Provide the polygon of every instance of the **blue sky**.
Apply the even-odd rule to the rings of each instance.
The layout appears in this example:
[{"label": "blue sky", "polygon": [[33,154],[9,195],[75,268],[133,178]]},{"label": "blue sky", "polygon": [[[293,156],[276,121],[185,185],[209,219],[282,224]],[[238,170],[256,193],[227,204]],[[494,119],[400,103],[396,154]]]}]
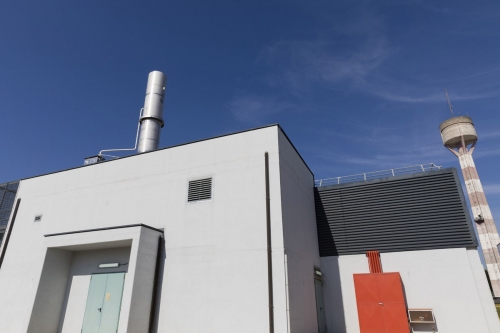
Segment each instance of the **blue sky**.
[{"label": "blue sky", "polygon": [[500,223],[500,145],[500,3],[493,1],[256,1],[109,1],[17,0],[0,2],[0,183],[81,165],[84,157],[95,155],[102,149],[133,147],[138,113],[143,104],[147,75],[152,70],[162,70],[168,77],[164,127],[161,142],[163,147],[273,123],[280,123],[319,179],[431,162],[448,167],[458,165],[456,158],[442,146],[438,124],[450,116],[443,90],[448,89],[456,114],[471,115],[481,138],[474,157],[495,216]]}]

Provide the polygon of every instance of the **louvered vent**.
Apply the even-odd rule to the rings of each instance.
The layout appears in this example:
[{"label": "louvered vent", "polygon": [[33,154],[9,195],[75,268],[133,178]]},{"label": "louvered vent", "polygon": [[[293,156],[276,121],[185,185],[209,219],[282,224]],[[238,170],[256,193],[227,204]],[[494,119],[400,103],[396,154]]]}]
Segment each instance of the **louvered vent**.
[{"label": "louvered vent", "polygon": [[356,183],[335,185],[316,188],[315,194],[316,210],[320,257],[359,254],[375,249],[381,252],[394,252],[446,248],[473,247],[477,246],[472,225],[455,169],[444,169],[439,171]]},{"label": "louvered vent", "polygon": [[212,198],[212,178],[201,179],[197,180],[189,181],[188,196],[188,202],[198,201],[203,200],[208,200]]}]

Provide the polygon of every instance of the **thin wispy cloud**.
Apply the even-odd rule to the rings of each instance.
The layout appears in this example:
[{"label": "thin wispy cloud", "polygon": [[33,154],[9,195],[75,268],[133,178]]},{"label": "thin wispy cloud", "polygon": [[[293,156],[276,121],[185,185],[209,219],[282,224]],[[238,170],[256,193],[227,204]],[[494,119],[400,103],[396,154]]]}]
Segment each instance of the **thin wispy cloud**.
[{"label": "thin wispy cloud", "polygon": [[[427,68],[425,64],[415,63],[406,58],[411,52],[412,45],[399,43],[394,38],[383,6],[402,6],[396,2],[387,1],[382,4],[363,1],[355,1],[348,4],[338,4],[340,11],[329,9],[331,14],[330,27],[317,32],[316,37],[302,39],[282,40],[263,46],[257,58],[257,66],[265,70],[260,79],[264,86],[269,88],[265,94],[249,90],[246,97],[237,92],[229,102],[230,110],[240,122],[254,123],[291,108],[290,96],[294,99],[293,106],[304,109],[309,107],[311,97],[318,91],[342,92],[347,95],[372,97],[381,101],[402,104],[421,104],[446,103],[443,88],[448,88],[451,102],[486,99],[500,96],[500,65],[495,63],[483,64],[479,63],[465,68],[447,68],[448,75],[443,75]],[[452,15],[447,8],[427,4],[420,1],[412,1],[407,6],[426,7],[430,10],[445,15]],[[318,17],[325,13],[317,13]]]},{"label": "thin wispy cloud", "polygon": [[[369,91],[372,94],[383,99],[391,101],[409,103],[432,103],[441,102],[445,101],[445,96],[442,91],[438,93],[430,94],[422,96],[398,94],[396,94],[390,91],[381,89],[375,88]],[[456,93],[450,94],[450,98],[454,101],[471,100],[481,99],[486,98],[493,97],[498,95],[498,91],[493,91],[488,93],[468,94],[458,94]]]},{"label": "thin wispy cloud", "polygon": [[344,51],[340,52],[336,51],[338,47],[337,42],[325,40],[280,42],[266,48],[265,53],[271,63],[280,62],[283,68],[280,72],[271,74],[269,80],[270,84],[283,85],[291,89],[294,93],[298,94],[316,84],[325,85],[332,85],[349,82],[350,87],[364,86],[368,76],[380,66],[387,58],[390,52],[384,38],[379,38],[372,40],[366,41],[349,52]]},{"label": "thin wispy cloud", "polygon": [[280,41],[263,48],[259,58],[274,68],[268,75],[268,81],[271,85],[286,87],[296,94],[300,95],[306,90],[320,86],[329,89],[361,89],[382,64],[387,61],[393,51],[386,36],[383,18],[361,7],[351,20],[343,20],[339,23],[333,23],[329,31],[321,37],[315,39],[303,40]]},{"label": "thin wispy cloud", "polygon": [[483,140],[489,140],[493,139],[500,138],[500,130],[496,130],[498,131],[490,131],[484,132],[480,134],[480,139]]},{"label": "thin wispy cloud", "polygon": [[[392,43],[387,32],[388,28],[383,15],[373,6],[354,7],[360,10],[348,21],[342,20],[338,23],[332,23],[331,30],[318,39],[282,41],[264,47],[259,58],[273,67],[267,76],[267,83],[273,87],[286,87],[291,93],[301,96],[306,90],[319,89],[328,89],[348,91],[372,96],[387,101],[405,103],[433,103],[446,101],[442,89],[448,85],[452,101],[476,100],[500,96],[500,66],[493,64],[489,65],[481,64],[473,68],[456,68],[451,76],[444,77],[431,72],[421,73],[403,58],[404,50]],[[447,9],[440,9],[431,5],[433,10],[445,13]],[[413,4],[423,5],[418,0]]]},{"label": "thin wispy cloud", "polygon": [[[480,100],[496,97],[500,95],[500,67],[498,63],[478,63],[467,67],[439,68],[430,62],[437,58],[429,53],[424,61],[408,58],[414,46],[396,39],[387,19],[387,15],[375,5],[364,2],[363,6],[353,7],[348,19],[332,16],[330,28],[308,38],[276,41],[263,47],[257,59],[257,67],[266,69],[260,80],[267,89],[264,94],[249,90],[244,94],[236,93],[228,104],[232,113],[240,122],[255,124],[270,119],[278,115],[283,116],[297,109],[310,110],[318,91],[338,97],[347,96],[371,101],[370,111],[354,110],[343,110],[332,104],[332,112],[337,118],[334,127],[320,126],[321,144],[329,149],[315,149],[316,142],[302,149],[314,161],[317,172],[331,176],[387,169],[432,162],[446,167],[451,166],[459,167],[456,157],[443,147],[437,126],[449,114],[443,89],[447,87],[452,102]],[[381,120],[370,117],[365,121],[355,116],[384,109],[388,105],[392,107],[391,112],[404,113],[419,107],[430,109],[421,118],[408,114],[407,126],[393,126]],[[485,147],[473,153],[476,159],[500,154],[497,150]],[[500,137],[500,131],[481,134],[484,141]],[[433,117],[428,115],[434,104],[438,104],[442,113]],[[449,16],[448,9],[435,7],[429,9]],[[461,106],[458,102],[455,109],[460,111]],[[379,104],[374,104],[372,100],[379,100]],[[354,115],[349,121],[350,112]]]},{"label": "thin wispy cloud", "polygon": [[372,32],[364,35],[355,35],[359,42],[355,47],[347,50],[343,47],[341,52],[336,49],[341,47],[337,41],[322,39],[310,41],[299,41],[279,42],[271,46],[266,47],[263,51],[264,58],[273,65],[277,64],[278,72],[273,72],[268,75],[267,82],[272,86],[287,87],[293,94],[300,95],[306,90],[320,87],[324,89],[345,90],[357,93],[368,94],[386,101],[408,103],[433,103],[446,101],[443,91],[444,84],[460,80],[467,83],[462,87],[455,83],[454,91],[450,91],[450,98],[454,101],[474,100],[494,97],[500,95],[500,72],[495,70],[472,74],[465,74],[459,78],[449,78],[447,82],[437,78],[434,83],[427,78],[412,77],[412,81],[395,78],[388,72],[384,70],[397,55],[397,49],[391,45],[383,32],[379,34]]},{"label": "thin wispy cloud", "polygon": [[291,103],[276,101],[273,97],[255,95],[244,93],[238,93],[228,104],[229,110],[240,122],[252,124],[256,124],[267,120],[270,116],[284,111],[293,107]]},{"label": "thin wispy cloud", "polygon": [[342,120],[334,130],[323,129],[321,134],[325,141],[332,143],[324,150],[325,144],[308,146],[304,150],[314,161],[317,178],[325,178],[342,176],[361,173],[433,163],[443,167],[460,167],[457,158],[442,145],[437,126],[429,126],[419,123],[410,124],[406,126],[374,125],[368,122],[364,123],[358,120]]},{"label": "thin wispy cloud", "polygon": [[488,185],[483,185],[483,189],[485,193],[489,195],[493,195],[500,194],[500,184],[486,184]]},{"label": "thin wispy cloud", "polygon": [[485,149],[481,148],[483,149],[476,149],[473,154],[474,158],[478,158],[489,157],[493,156],[500,155],[500,149]]},{"label": "thin wispy cloud", "polygon": [[[346,149],[334,149],[330,152],[318,151],[312,152],[326,169],[333,164],[338,169],[352,170],[354,168],[359,171],[365,172],[430,163],[447,166],[457,162],[457,158],[443,147],[436,128],[417,123],[406,126],[381,126],[355,121],[343,121],[335,131],[323,131],[323,136],[342,143],[342,147],[354,147],[352,152]],[[428,133],[424,128],[435,130]]]}]

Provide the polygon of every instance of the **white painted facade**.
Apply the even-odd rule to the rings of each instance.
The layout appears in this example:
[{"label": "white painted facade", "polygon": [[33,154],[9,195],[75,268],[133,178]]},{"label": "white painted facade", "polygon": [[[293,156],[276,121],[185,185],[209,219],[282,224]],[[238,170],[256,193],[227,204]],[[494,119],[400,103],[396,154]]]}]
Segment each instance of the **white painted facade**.
[{"label": "white painted facade", "polygon": [[[118,329],[120,333],[147,333],[149,328],[156,269],[160,270],[153,332],[270,332],[266,213],[265,153],[269,154],[269,173],[274,333],[318,333],[314,279],[315,266],[323,272],[326,318],[329,333],[359,333],[359,328],[352,274],[369,272],[366,255],[319,258],[316,224],[313,175],[278,125],[257,129],[23,180],[17,193],[20,205],[0,273],[0,332],[27,332],[31,333],[80,332],[91,278],[96,273],[126,272]],[[437,321],[437,332],[500,332],[500,328],[477,250],[455,249],[386,253],[381,255],[383,270],[401,272],[409,308],[433,308]],[[212,177],[212,200],[187,203],[188,181]],[[121,263],[117,268],[98,269],[98,264],[112,262]],[[414,327],[415,332],[433,332],[427,327]],[[41,222],[34,222],[35,215],[42,215]]]},{"label": "white painted facade", "polygon": [[[477,249],[456,248],[458,249],[446,249],[385,253],[381,254],[383,272],[400,272],[408,309],[432,309],[436,320],[435,324],[411,324],[414,333],[452,332],[457,333],[493,333],[500,332],[500,325]],[[360,333],[354,285],[353,274],[360,273],[369,273],[368,261],[365,255],[349,255],[337,257],[321,257],[321,265],[324,275],[324,290],[326,303],[327,323],[330,333]]]},{"label": "white painted facade", "polygon": [[[84,304],[91,273],[102,272],[97,267],[99,261],[129,262],[114,271],[126,271],[125,283],[118,332],[147,333],[159,232],[142,227],[71,233],[77,231],[141,224],[164,230],[165,246],[161,260],[163,268],[158,296],[157,332],[269,332],[269,310],[266,229],[265,153],[269,153],[269,163],[274,313],[275,332],[313,332],[317,330],[313,281],[313,268],[319,265],[313,194],[313,176],[278,126],[259,129],[203,141],[89,166],[23,180],[17,195],[21,202],[4,261],[0,273],[0,320],[3,332],[74,332],[82,324]],[[213,176],[212,200],[187,203],[188,181]],[[285,246],[288,242],[288,275],[285,263]],[[45,234],[72,233],[67,235],[45,237]],[[34,217],[41,214],[42,222],[34,222]],[[287,218],[291,222],[284,228]],[[48,308],[45,302],[53,302]]]}]

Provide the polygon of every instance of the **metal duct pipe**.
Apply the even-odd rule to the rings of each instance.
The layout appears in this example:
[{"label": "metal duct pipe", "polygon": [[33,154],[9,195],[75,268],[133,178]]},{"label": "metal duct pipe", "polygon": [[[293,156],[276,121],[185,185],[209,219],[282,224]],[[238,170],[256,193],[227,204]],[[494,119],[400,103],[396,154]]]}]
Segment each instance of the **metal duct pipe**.
[{"label": "metal duct pipe", "polygon": [[149,73],[147,86],[144,106],[142,114],[140,118],[140,131],[137,152],[140,153],[152,151],[157,149],[159,144],[161,128],[165,125],[162,117],[163,113],[166,84],[167,76],[159,71],[153,71]]}]

